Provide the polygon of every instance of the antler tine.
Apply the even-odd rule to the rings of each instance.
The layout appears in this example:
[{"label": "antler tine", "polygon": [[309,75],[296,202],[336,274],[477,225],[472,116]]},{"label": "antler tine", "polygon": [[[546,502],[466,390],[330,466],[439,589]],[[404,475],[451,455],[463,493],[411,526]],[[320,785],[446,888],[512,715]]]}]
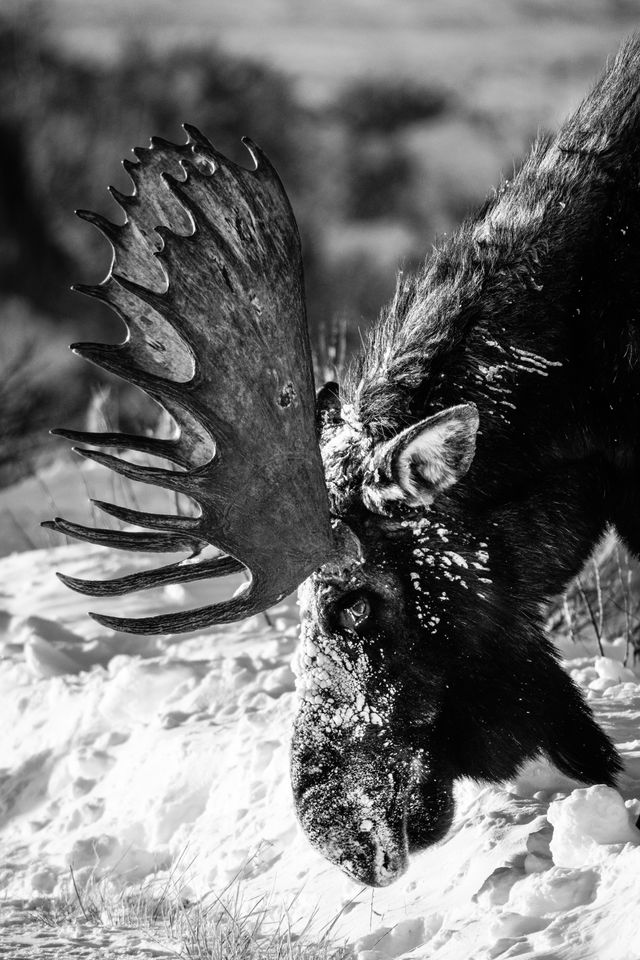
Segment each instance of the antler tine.
[{"label": "antler tine", "polygon": [[110,345],[87,343],[73,343],[71,348],[77,355],[109,372],[138,386],[151,395],[157,394],[179,401],[184,399],[185,393],[188,389],[188,384],[172,381],[152,373],[150,373],[131,362],[131,351],[127,344]]},{"label": "antler tine", "polygon": [[[125,164],[134,185],[133,195],[110,191],[127,215],[122,227],[104,229],[114,247],[114,262],[108,279],[98,286],[79,287],[80,291],[109,303],[129,327],[129,338],[121,345],[79,344],[75,349],[89,360],[139,386],[169,411],[179,430],[177,441],[156,441],[113,434],[67,434],[91,445],[112,445],[164,456],[185,468],[181,471],[157,469],[82,447],[77,452],[130,479],[162,486],[190,497],[201,508],[198,518],[167,518],[100,504],[118,518],[161,532],[153,534],[87,530],[60,520],[57,529],[110,545],[161,547],[205,541],[224,551],[229,559],[214,568],[201,565],[198,574],[213,576],[245,566],[252,573],[251,589],[223,603],[139,622],[96,616],[102,624],[134,632],[181,631],[237,619],[272,605],[336,553],[315,426],[315,395],[303,293],[300,241],[289,202],[275,171],[256,145],[246,141],[256,169],[244,169],[219,153],[196,128],[185,124],[188,141],[180,146],[155,137],[148,149],[133,150],[138,162]],[[121,580],[118,586],[101,591],[135,589],[143,580]],[[143,582],[168,582],[171,569]],[[102,230],[102,218],[85,216]]]},{"label": "antler tine", "polygon": [[165,293],[157,292],[143,285],[130,280],[125,276],[118,273],[112,272],[111,277],[113,281],[127,292],[133,295],[136,299],[153,308],[162,316],[170,321],[170,315],[169,304],[165,297]]},{"label": "antler tine", "polygon": [[[213,143],[194,126],[185,122],[182,126],[187,134],[187,156],[203,158],[213,161],[215,168],[223,168],[231,172],[236,172],[240,177],[247,172],[244,168],[232,161],[218,150]],[[181,164],[184,168],[185,161],[181,160]],[[202,170],[198,168],[201,174]]]},{"label": "antler tine", "polygon": [[185,122],[181,125],[187,134],[189,143],[203,148],[206,150],[215,150],[212,144],[206,136],[202,134],[200,130],[190,123]]},{"label": "antler tine", "polygon": [[129,479],[186,493],[185,484],[180,478],[186,477],[184,473],[138,465],[101,452],[74,447],[74,452],[83,457],[94,461]]},{"label": "antler tine", "polygon": [[41,526],[84,541],[118,549],[125,549],[135,551],[160,552],[177,552],[187,550],[193,551],[204,546],[203,542],[195,537],[190,539],[184,535],[169,532],[155,533],[147,533],[88,528],[61,518],[56,518],[52,521],[42,521]]},{"label": "antler tine", "polygon": [[185,564],[181,562],[169,564],[152,570],[140,571],[118,578],[100,581],[77,578],[58,573],[58,577],[67,587],[81,594],[97,597],[109,597],[122,596],[135,591],[149,589],[168,584],[188,583],[211,578],[222,577],[238,573],[246,568],[239,562],[227,556],[211,560]]},{"label": "antler tine", "polygon": [[272,176],[277,176],[275,169],[264,152],[251,138],[244,136],[241,141],[250,154],[255,164],[255,172],[260,171],[261,175],[267,173]]},{"label": "antler tine", "polygon": [[141,165],[138,160],[132,160],[128,158],[124,158],[121,162],[123,167],[125,171],[132,179],[135,185],[135,177],[136,177]]},{"label": "antler tine", "polygon": [[71,286],[71,290],[80,294],[91,297],[105,303],[111,305],[108,296],[109,285],[106,281],[100,284],[74,284]]},{"label": "antler tine", "polygon": [[141,147],[137,146],[132,148],[132,152],[139,162],[143,162],[147,160],[152,151],[150,147]]},{"label": "antler tine", "polygon": [[93,225],[114,245],[118,240],[123,227],[113,223],[99,214],[83,209],[77,209],[75,213],[77,217]]},{"label": "antler tine", "polygon": [[107,188],[113,198],[124,211],[127,212],[131,206],[135,203],[137,199],[136,194],[125,194],[115,187],[111,185]]},{"label": "antler tine", "polygon": [[227,601],[190,610],[144,618],[118,618],[90,612],[89,616],[102,625],[118,631],[141,635],[172,634],[192,631],[215,625],[227,623],[242,619],[264,610],[278,599],[277,597],[267,602],[264,596],[254,596],[253,583],[249,588]]},{"label": "antler tine", "polygon": [[150,138],[151,147],[156,149],[167,150],[171,152],[179,151],[183,149],[185,145],[181,144],[178,144],[158,135],[155,135]]},{"label": "antler tine", "polygon": [[100,510],[124,522],[153,529],[180,531],[186,533],[198,531],[200,523],[200,518],[187,516],[162,515],[139,511],[95,499],[89,501]]},{"label": "antler tine", "polygon": [[109,432],[92,432],[57,428],[50,431],[52,435],[61,437],[75,443],[113,447],[145,453],[171,461],[182,467],[186,467],[190,465],[189,459],[182,451],[178,440],[156,438]]}]

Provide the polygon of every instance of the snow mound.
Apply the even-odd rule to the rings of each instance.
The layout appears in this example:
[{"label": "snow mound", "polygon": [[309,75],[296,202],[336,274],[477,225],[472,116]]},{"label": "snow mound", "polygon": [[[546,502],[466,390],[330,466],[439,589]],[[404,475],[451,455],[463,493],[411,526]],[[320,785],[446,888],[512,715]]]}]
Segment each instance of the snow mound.
[{"label": "snow mound", "polygon": [[598,785],[574,790],[567,799],[555,801],[550,804],[547,816],[554,829],[550,847],[554,862],[559,866],[576,867],[600,863],[610,855],[611,851],[606,848],[627,843],[640,845],[640,832],[635,825],[635,818],[618,791],[604,785]]},{"label": "snow mound", "polygon": [[424,918],[414,918],[401,921],[392,928],[382,927],[376,930],[357,941],[354,947],[357,960],[393,960],[404,955],[422,945],[436,933],[441,924],[441,919],[437,914],[427,926]]}]

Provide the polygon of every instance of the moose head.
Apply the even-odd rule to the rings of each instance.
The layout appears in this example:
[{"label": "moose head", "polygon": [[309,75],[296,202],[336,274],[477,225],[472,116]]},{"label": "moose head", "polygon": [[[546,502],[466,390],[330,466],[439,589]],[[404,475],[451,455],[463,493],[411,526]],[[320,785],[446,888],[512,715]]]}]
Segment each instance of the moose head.
[{"label": "moose head", "polygon": [[[90,542],[138,550],[191,552],[190,561],[99,583],[60,576],[69,587],[92,596],[115,597],[130,591],[249,570],[248,588],[218,605],[137,620],[92,614],[105,626],[139,634],[175,633],[238,620],[270,607],[300,585],[302,632],[296,668],[299,705],[293,732],[292,779],[298,816],[312,844],[359,882],[388,885],[406,869],[409,855],[443,838],[453,820],[453,781],[462,776],[498,780],[512,776],[524,761],[544,751],[564,772],[588,782],[612,782],[620,763],[540,629],[540,603],[576,571],[602,528],[603,517],[584,520],[581,483],[564,464],[547,472],[527,496],[498,496],[497,476],[504,471],[490,419],[519,379],[537,385],[543,375],[551,381],[557,361],[496,339],[484,313],[473,327],[441,257],[419,281],[402,281],[384,322],[375,329],[364,357],[341,386],[330,382],[315,395],[305,315],[300,244],[291,208],[275,171],[255,145],[246,140],[256,166],[249,170],[226,159],[193,127],[185,126],[189,140],[181,146],[156,139],[125,165],[136,188],[130,197],[112,191],[127,216],[122,226],[82,211],[110,240],[115,251],[110,275],[101,285],[79,289],[112,305],[130,329],[126,341],[116,346],[77,344],[76,353],[142,388],[171,414],[179,430],[170,440],[60,430],[59,434],[84,444],[142,451],[172,461],[174,469],[154,468],[85,448],[78,452],[129,478],[179,491],[197,503],[199,516],[161,516],[97,502],[99,509],[150,532],[92,530],[58,518],[47,526]],[[496,303],[489,283],[471,277],[474,298]],[[216,559],[196,559],[206,543],[222,551]],[[442,356],[456,359],[449,375]]]},{"label": "moose head", "polygon": [[321,441],[331,512],[349,534],[340,563],[324,564],[300,588],[302,633],[297,666],[299,707],[294,727],[292,758],[293,786],[299,817],[311,841],[357,881],[380,886],[393,882],[407,867],[409,855],[444,837],[453,818],[453,783],[460,776],[496,781],[512,777],[524,761],[544,752],[569,776],[594,782],[611,782],[619,766],[614,749],[596,724],[539,627],[541,600],[557,576],[555,565],[571,562],[542,505],[538,519],[551,560],[521,543],[523,531],[532,522],[512,506],[477,509],[461,488],[474,456],[480,418],[474,403],[459,404],[431,415],[386,440],[377,441],[355,417],[351,403],[337,408],[333,384],[319,393]]}]

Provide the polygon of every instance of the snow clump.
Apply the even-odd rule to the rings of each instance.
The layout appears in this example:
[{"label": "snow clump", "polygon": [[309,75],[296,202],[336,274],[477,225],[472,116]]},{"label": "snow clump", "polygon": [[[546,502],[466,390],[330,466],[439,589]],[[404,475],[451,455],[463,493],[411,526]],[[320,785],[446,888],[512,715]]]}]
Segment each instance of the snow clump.
[{"label": "snow clump", "polygon": [[619,793],[606,785],[596,785],[586,788],[573,790],[566,799],[553,801],[550,805],[547,816],[554,829],[550,847],[555,865],[567,867],[580,867],[599,863],[608,857],[610,852],[607,848],[611,845],[629,843],[640,846],[640,831],[635,825],[633,816]]}]

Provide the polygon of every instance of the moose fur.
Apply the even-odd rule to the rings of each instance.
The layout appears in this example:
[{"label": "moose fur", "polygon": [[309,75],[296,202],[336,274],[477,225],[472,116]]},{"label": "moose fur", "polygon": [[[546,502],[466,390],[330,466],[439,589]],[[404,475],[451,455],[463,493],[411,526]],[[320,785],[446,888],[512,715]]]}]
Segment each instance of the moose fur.
[{"label": "moose fur", "polygon": [[417,276],[401,276],[394,299],[373,330],[368,345],[341,387],[327,384],[318,397],[320,437],[332,513],[357,535],[364,557],[345,564],[341,577],[318,570],[302,588],[303,638],[299,667],[301,703],[294,734],[292,771],[298,814],[313,843],[359,881],[381,885],[391,882],[405,869],[409,854],[443,837],[452,819],[452,783],[462,775],[496,782],[514,775],[525,760],[544,753],[566,774],[584,782],[613,784],[621,766],[618,755],[566,673],[543,630],[543,605],[577,574],[609,524],[614,526],[633,553],[640,551],[640,38],[627,41],[586,100],[556,135],[539,138],[514,181],[504,181],[479,211],[438,247]]}]

